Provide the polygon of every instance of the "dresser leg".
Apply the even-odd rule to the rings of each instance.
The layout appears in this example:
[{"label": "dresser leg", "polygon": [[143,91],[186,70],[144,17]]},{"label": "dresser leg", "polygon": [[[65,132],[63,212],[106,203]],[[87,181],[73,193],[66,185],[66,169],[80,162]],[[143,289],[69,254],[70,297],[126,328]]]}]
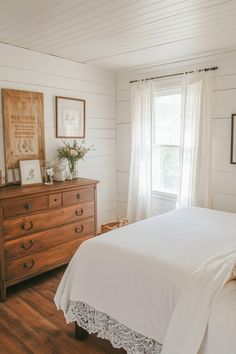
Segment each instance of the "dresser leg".
[{"label": "dresser leg", "polygon": [[3,302],[6,300],[6,288],[5,284],[1,283],[0,286],[0,301]]},{"label": "dresser leg", "polygon": [[85,340],[88,335],[88,332],[84,329],[83,328],[78,326],[77,322],[75,322],[75,337],[76,339],[81,341]]}]

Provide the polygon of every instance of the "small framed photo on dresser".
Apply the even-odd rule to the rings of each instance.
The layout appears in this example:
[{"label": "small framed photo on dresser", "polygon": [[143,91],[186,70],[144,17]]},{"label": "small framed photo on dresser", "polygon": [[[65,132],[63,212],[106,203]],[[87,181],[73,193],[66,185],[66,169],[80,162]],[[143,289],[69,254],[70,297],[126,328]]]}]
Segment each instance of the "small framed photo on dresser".
[{"label": "small framed photo on dresser", "polygon": [[42,184],[42,177],[40,160],[20,160],[19,163],[20,169],[21,185],[26,186],[24,185]]},{"label": "small framed photo on dresser", "polygon": [[56,96],[56,138],[85,138],[85,100],[81,99],[65,97]]}]

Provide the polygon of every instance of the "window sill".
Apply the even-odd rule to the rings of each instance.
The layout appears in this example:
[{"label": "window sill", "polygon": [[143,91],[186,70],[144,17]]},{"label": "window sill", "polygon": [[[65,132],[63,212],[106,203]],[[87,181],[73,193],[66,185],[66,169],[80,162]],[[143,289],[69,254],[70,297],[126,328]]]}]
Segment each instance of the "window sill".
[{"label": "window sill", "polygon": [[178,196],[177,194],[164,192],[154,191],[152,191],[152,198],[153,198],[169,201],[173,202],[177,202]]}]

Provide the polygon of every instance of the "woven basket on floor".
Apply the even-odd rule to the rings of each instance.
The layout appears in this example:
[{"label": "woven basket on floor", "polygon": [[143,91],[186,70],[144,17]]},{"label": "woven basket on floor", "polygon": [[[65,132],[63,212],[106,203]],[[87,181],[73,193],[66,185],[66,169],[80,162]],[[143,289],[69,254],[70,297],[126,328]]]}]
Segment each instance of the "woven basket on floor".
[{"label": "woven basket on floor", "polygon": [[103,225],[101,225],[101,233],[105,233],[112,230],[117,228],[121,226],[120,225],[119,221],[115,221],[117,222],[113,222],[107,223]]}]

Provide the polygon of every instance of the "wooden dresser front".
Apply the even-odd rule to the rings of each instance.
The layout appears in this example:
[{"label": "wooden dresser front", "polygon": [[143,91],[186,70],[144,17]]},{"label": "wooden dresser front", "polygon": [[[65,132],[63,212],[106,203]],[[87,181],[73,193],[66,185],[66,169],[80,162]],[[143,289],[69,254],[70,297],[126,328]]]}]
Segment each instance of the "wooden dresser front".
[{"label": "wooden dresser front", "polygon": [[82,242],[96,235],[96,185],[99,181],[84,179],[62,182],[56,182],[52,185],[42,185],[22,187],[18,186],[8,186],[0,189],[0,300],[4,301],[6,297],[6,288],[21,281],[62,265],[68,263],[75,252]]}]

